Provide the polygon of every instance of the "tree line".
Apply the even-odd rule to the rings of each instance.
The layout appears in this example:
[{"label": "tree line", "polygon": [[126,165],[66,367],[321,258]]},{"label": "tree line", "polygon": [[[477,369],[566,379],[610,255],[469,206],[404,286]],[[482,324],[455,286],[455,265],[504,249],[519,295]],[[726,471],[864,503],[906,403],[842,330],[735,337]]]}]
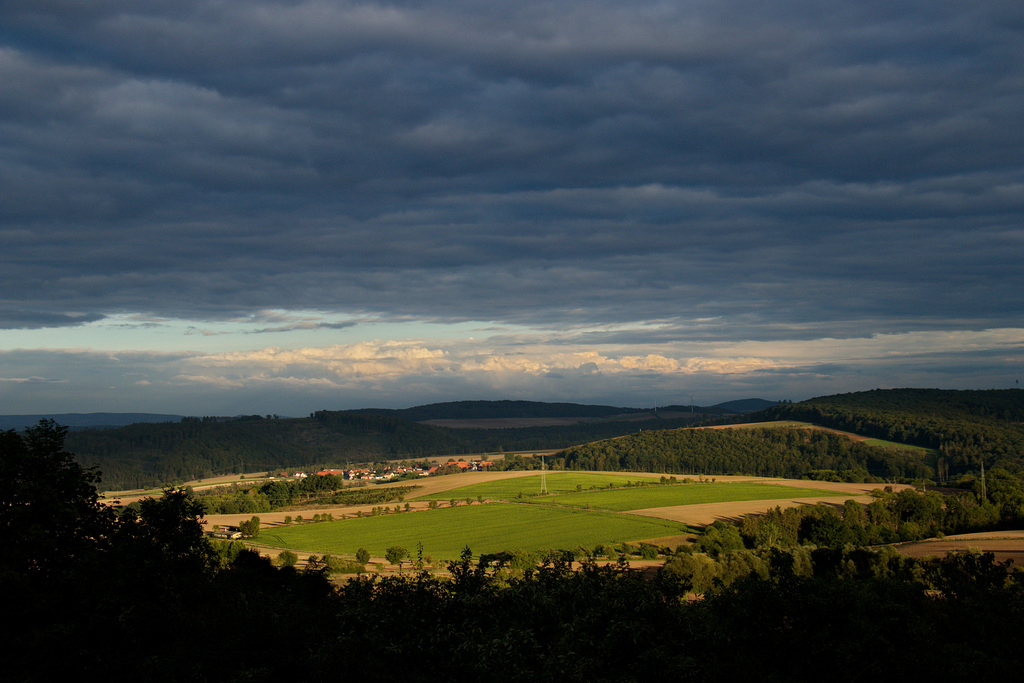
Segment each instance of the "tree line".
[{"label": "tree line", "polygon": [[226,488],[222,487],[200,492],[196,496],[206,514],[227,514],[268,512],[279,509],[299,505],[377,505],[401,499],[410,492],[419,487],[413,485],[383,488],[362,484],[356,485],[347,485],[342,477],[330,474],[311,476],[297,479],[279,480],[249,485],[234,484]]}]

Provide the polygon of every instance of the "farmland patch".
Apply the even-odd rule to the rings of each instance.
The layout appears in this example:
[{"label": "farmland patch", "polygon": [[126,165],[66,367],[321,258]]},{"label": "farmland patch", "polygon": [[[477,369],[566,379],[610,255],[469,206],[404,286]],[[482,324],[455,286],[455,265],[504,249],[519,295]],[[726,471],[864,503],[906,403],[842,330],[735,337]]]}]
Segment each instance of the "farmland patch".
[{"label": "farmland patch", "polygon": [[818,489],[746,482],[706,484],[696,483],[610,490],[606,491],[588,491],[537,498],[538,502],[547,500],[563,505],[597,508],[615,511],[627,511],[651,508],[738,501],[769,500],[816,496],[832,496],[835,492]]},{"label": "farmland patch", "polygon": [[680,534],[687,530],[685,526],[671,521],[596,510],[584,510],[534,505],[496,504],[446,507],[435,510],[358,518],[325,523],[263,529],[259,539],[262,544],[311,552],[350,555],[361,547],[380,557],[388,546],[401,545],[413,553],[418,543],[422,543],[426,554],[436,559],[455,559],[467,545],[475,554],[497,552],[508,549],[540,550],[586,547]]},{"label": "farmland patch", "polygon": [[[522,497],[539,495],[541,491],[541,473],[509,479],[487,481],[448,490],[444,492],[419,496],[416,500],[445,500],[451,498],[459,499],[480,497],[492,500],[512,500]],[[642,481],[657,484],[660,480],[660,475],[637,473],[559,472],[549,472],[545,474],[547,492],[552,494],[573,492],[578,489],[603,488],[610,486],[623,486],[630,482]]]}]

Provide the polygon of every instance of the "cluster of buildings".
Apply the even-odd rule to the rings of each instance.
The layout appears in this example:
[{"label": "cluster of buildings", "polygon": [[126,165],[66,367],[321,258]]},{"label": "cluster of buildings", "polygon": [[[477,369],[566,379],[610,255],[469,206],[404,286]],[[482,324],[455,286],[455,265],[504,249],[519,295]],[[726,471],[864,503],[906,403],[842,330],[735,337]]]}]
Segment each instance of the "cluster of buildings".
[{"label": "cluster of buildings", "polygon": [[449,460],[447,463],[430,467],[426,472],[427,475],[434,474],[440,469],[456,467],[463,471],[484,471],[489,469],[493,466],[493,462],[476,460],[469,461],[461,460]]},{"label": "cluster of buildings", "polygon": [[[456,467],[462,471],[484,471],[490,469],[493,465],[492,461],[472,460],[456,460],[452,459],[445,463],[427,467],[416,465],[411,467],[386,465],[376,468],[324,469],[312,473],[321,476],[332,475],[340,477],[346,480],[388,480],[402,477],[409,474],[414,474],[418,476],[428,476],[434,474],[439,470]],[[290,478],[304,478],[311,475],[306,472],[280,472],[278,476]]]}]

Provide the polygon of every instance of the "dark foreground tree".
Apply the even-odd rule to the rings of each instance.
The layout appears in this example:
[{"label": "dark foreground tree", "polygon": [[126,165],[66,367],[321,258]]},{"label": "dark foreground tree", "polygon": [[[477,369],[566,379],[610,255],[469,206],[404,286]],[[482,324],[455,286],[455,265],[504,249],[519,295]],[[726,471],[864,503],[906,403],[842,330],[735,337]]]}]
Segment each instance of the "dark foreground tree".
[{"label": "dark foreground tree", "polygon": [[99,505],[95,484],[99,477],[97,471],[82,468],[62,446],[67,429],[49,420],[44,420],[21,435],[13,430],[0,432],[0,570],[5,577],[46,578],[67,570],[85,555],[104,544],[112,528],[113,515]]},{"label": "dark foreground tree", "polygon": [[[1,643],[5,681],[97,680],[115,673],[120,677],[165,680],[182,676],[199,680],[259,679],[251,667],[241,667],[221,652],[266,651],[282,646],[281,665],[295,666],[300,678],[312,667],[309,647],[318,641],[314,635],[328,623],[330,588],[321,575],[279,572],[252,551],[233,548],[222,557],[202,534],[201,504],[184,489],[168,489],[159,499],[147,499],[118,513],[100,503],[95,488],[97,473],[79,466],[63,446],[64,428],[46,420],[22,434],[11,431],[0,432],[0,588],[9,635]],[[267,624],[287,626],[267,633]]]}]

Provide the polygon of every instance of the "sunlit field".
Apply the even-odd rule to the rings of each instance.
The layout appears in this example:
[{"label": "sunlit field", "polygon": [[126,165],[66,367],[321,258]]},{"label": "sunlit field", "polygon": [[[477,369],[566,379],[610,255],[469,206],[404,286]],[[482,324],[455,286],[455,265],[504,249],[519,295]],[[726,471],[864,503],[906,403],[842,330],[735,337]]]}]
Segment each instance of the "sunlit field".
[{"label": "sunlit field", "polygon": [[[492,500],[510,500],[525,496],[533,496],[541,493],[541,473],[533,475],[509,479],[502,479],[478,483],[416,498],[422,500],[476,499],[479,497]],[[547,492],[551,494],[574,492],[579,487],[587,490],[592,487],[623,486],[629,481],[639,481],[658,482],[661,476],[643,473],[627,473],[555,472],[547,471],[545,475]]]},{"label": "sunlit field", "polygon": [[[379,557],[388,546],[399,545],[411,551],[421,542],[425,553],[437,559],[453,559],[468,545],[475,554],[520,549],[528,551],[585,547],[680,535],[690,530],[679,522],[622,513],[638,509],[736,501],[782,499],[833,495],[833,491],[751,482],[661,484],[661,475],[559,472],[545,474],[548,495],[540,495],[541,474],[478,483],[422,497],[427,500],[456,501],[456,508],[447,503],[436,509],[365,516],[331,522],[264,528],[258,541],[272,546],[318,553],[349,555],[362,547]],[[504,501],[479,504],[477,500]]]},{"label": "sunlit field", "polygon": [[923,455],[936,455],[940,452],[936,449],[901,443],[879,439],[871,438],[864,441],[867,445],[883,448],[909,451]]},{"label": "sunlit field", "polygon": [[625,511],[661,507],[738,501],[784,499],[834,495],[834,491],[756,483],[738,482],[734,483],[698,483],[651,486],[601,491],[585,491],[559,495],[538,497],[533,500],[577,507],[588,507],[616,511]]},{"label": "sunlit field", "polygon": [[585,510],[535,505],[493,503],[444,507],[433,510],[348,519],[331,522],[262,529],[258,540],[262,544],[317,553],[352,554],[362,547],[375,556],[382,556],[386,548],[397,544],[414,553],[417,543],[422,543],[425,554],[437,559],[455,559],[467,545],[476,554],[513,549],[536,550],[584,547],[676,535],[687,532],[686,526],[670,521],[597,510]]}]

